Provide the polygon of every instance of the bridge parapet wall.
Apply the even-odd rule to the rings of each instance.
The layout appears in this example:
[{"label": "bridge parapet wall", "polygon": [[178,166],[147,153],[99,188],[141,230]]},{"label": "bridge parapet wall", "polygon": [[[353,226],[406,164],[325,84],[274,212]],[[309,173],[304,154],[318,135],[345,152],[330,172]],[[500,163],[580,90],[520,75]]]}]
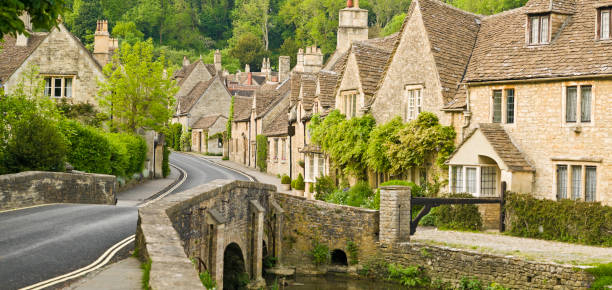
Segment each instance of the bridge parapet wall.
[{"label": "bridge parapet wall", "polygon": [[0,210],[30,206],[51,203],[71,203],[94,204],[115,204],[116,179],[114,176],[97,174],[29,171],[15,174],[0,175]]}]

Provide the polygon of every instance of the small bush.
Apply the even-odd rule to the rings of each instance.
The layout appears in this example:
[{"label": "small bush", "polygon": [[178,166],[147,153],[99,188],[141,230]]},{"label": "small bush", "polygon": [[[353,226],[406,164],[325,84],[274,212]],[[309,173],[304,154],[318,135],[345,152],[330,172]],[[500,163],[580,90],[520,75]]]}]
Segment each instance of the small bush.
[{"label": "small bush", "polygon": [[[469,205],[441,205],[435,212],[436,225],[438,228],[452,230],[458,230],[477,231],[482,230],[482,218],[477,206],[468,204]],[[473,197],[469,194],[452,194],[451,197]]]},{"label": "small bush", "polygon": [[481,281],[476,278],[477,277],[472,278],[466,277],[462,277],[460,281],[458,289],[461,290],[482,290],[483,288]]},{"label": "small bush", "polygon": [[312,249],[310,253],[312,259],[315,265],[319,265],[326,264],[328,263],[331,257],[330,251],[328,246],[320,243],[316,240],[314,240],[312,245]]},{"label": "small bush", "polygon": [[110,150],[111,156],[110,160],[111,164],[111,174],[117,176],[126,176],[129,169],[129,165],[130,160],[128,155],[128,151],[125,143],[121,142],[121,141],[118,137],[119,134],[108,133],[103,136],[105,136],[110,146]]},{"label": "small bush", "polygon": [[285,176],[284,174],[281,178],[281,184],[291,184],[291,180],[289,176],[285,174]]},{"label": "small bush", "polygon": [[270,255],[268,256],[266,256],[263,260],[263,268],[266,269],[272,268],[275,267],[278,261],[279,260],[275,257]]},{"label": "small bush", "polygon": [[373,196],[374,194],[368,183],[364,181],[360,181],[346,193],[348,194],[346,201],[346,205],[358,207],[365,205],[367,199]]},{"label": "small bush", "polygon": [[68,162],[77,170],[93,173],[108,174],[112,174],[111,155],[111,146],[109,142],[102,132],[94,128],[84,126],[75,121],[66,121],[61,124],[62,131],[68,139],[70,143],[70,147],[68,151]]},{"label": "small bush", "polygon": [[425,274],[421,267],[403,267],[400,265],[393,264],[389,264],[388,268],[389,274],[389,279],[399,281],[403,286],[414,287],[427,287],[430,283],[430,279]]},{"label": "small bush", "polygon": [[43,171],[64,171],[68,142],[57,128],[55,123],[36,114],[28,114],[15,124],[12,130],[11,137],[6,147],[6,152],[0,155],[3,166],[7,173],[14,173],[24,171],[38,170]]},{"label": "small bush", "polygon": [[338,189],[333,192],[327,196],[325,201],[331,203],[338,204],[342,204],[342,205],[346,204],[346,201],[348,197],[348,192],[343,190]]},{"label": "small bush", "polygon": [[305,188],[304,178],[303,177],[301,173],[300,173],[297,178],[292,183],[292,187],[297,190],[304,190]]},{"label": "small bush", "polygon": [[315,196],[316,200],[325,200],[329,194],[331,194],[335,189],[336,191],[336,187],[332,178],[328,176],[322,176],[324,177],[320,177],[316,178],[316,182],[314,186]]},{"label": "small bush", "polygon": [[612,207],[602,205],[598,203],[567,200],[556,201],[550,200],[539,200],[530,195],[509,193],[506,197],[505,209],[508,217],[508,233],[515,236],[553,240],[591,245],[612,246]]},{"label": "small bush", "polygon": [[225,156],[221,159],[225,161],[229,160],[229,157],[228,156]]},{"label": "small bush", "polygon": [[166,142],[168,146],[176,151],[180,151],[180,140],[182,132],[182,125],[179,123],[169,124],[165,131],[166,137]]},{"label": "small bush", "polygon": [[603,264],[593,268],[587,269],[586,271],[592,274],[596,279],[591,286],[591,289],[604,289],[608,286],[612,286],[612,262],[607,264]]},{"label": "small bush", "polygon": [[375,194],[367,199],[363,207],[371,209],[379,210],[380,208],[380,189],[377,189]]},{"label": "small bush", "polygon": [[199,277],[201,282],[203,286],[207,289],[212,289],[216,287],[216,282],[212,277],[208,271],[205,271],[201,273],[200,272]]},{"label": "small bush", "polygon": [[183,151],[190,151],[191,149],[192,133],[190,128],[188,128],[188,129],[182,132],[180,139],[180,150]]}]

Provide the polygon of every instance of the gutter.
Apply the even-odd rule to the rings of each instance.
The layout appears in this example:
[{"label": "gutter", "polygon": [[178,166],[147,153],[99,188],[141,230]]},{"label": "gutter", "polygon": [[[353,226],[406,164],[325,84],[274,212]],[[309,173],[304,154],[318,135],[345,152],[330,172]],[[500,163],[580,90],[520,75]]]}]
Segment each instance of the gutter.
[{"label": "gutter", "polygon": [[462,127],[461,134],[461,141],[462,143],[465,139],[466,133],[471,123],[471,119],[472,113],[470,110],[470,99],[469,86],[468,84],[464,84],[464,85],[466,92],[466,108],[464,112],[464,123]]}]

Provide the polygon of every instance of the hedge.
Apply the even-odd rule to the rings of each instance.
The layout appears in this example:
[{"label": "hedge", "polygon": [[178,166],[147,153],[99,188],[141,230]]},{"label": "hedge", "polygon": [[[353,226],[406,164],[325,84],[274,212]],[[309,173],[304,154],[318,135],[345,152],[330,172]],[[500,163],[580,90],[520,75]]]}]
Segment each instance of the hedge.
[{"label": "hedge", "polygon": [[512,193],[507,193],[505,207],[507,218],[508,234],[521,237],[535,238],[591,245],[612,246],[612,207],[601,205],[600,203],[566,200],[557,201],[536,199],[532,195]]},{"label": "hedge", "polygon": [[257,135],[256,137],[257,149],[257,167],[261,170],[259,171],[265,172],[267,168],[267,164],[268,142],[267,137],[264,135]]},{"label": "hedge", "polygon": [[124,133],[108,133],[96,128],[85,126],[75,121],[69,121],[61,122],[60,126],[62,131],[69,141],[70,144],[67,156],[68,162],[77,170],[93,173],[108,174],[117,176],[130,177],[134,174],[142,172],[146,160],[147,150],[146,142],[143,137]]}]

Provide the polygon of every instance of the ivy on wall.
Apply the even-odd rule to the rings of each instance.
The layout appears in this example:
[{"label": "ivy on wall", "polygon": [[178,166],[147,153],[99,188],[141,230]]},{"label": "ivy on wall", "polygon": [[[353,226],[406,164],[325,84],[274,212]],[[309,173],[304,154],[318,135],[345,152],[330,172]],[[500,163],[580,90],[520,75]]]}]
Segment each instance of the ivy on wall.
[{"label": "ivy on wall", "polygon": [[338,111],[334,110],[322,120],[317,114],[312,118],[309,126],[312,142],[321,146],[322,150],[329,154],[332,163],[346,174],[350,174],[361,179],[366,176],[365,168],[381,173],[401,174],[412,168],[424,165],[429,158],[436,158],[437,166],[444,167],[444,163],[455,149],[454,144],[456,133],[452,127],[441,125],[437,116],[432,113],[426,112],[421,113],[416,120],[404,124],[399,116],[386,123],[377,126],[374,118],[370,115],[348,119]]},{"label": "ivy on wall", "polygon": [[267,168],[267,161],[268,145],[268,141],[266,136],[262,135],[258,135],[256,136],[257,148],[257,167],[261,170],[259,171],[265,172]]}]

